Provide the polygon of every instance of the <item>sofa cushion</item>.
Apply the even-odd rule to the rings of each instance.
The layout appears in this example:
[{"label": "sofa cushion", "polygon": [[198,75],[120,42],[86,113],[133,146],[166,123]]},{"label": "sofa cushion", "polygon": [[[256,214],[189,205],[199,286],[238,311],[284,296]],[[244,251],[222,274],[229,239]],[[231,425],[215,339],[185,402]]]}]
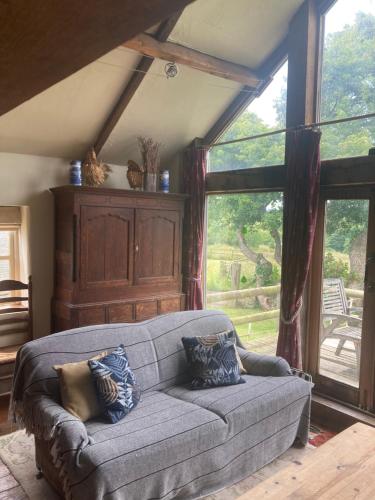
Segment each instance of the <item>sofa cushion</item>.
[{"label": "sofa cushion", "polygon": [[183,337],[182,340],[185,350],[192,377],[191,386],[192,389],[198,389],[221,386],[237,384],[245,382],[240,375],[241,371],[235,343],[235,335],[233,331],[227,331],[212,335],[191,337]]},{"label": "sofa cushion", "polygon": [[[110,424],[95,420],[88,422],[86,426],[92,443],[83,450],[80,459],[80,466],[86,470],[84,483],[81,482],[79,487],[87,487],[87,498],[94,498],[102,493],[95,491],[95,484],[92,480],[97,469],[107,479],[106,494],[118,498],[153,498],[159,496],[155,486],[163,484],[168,491],[168,484],[185,483],[185,476],[181,473],[188,466],[190,472],[187,482],[202,472],[201,458],[207,450],[215,456],[218,450],[225,442],[227,426],[218,415],[201,407],[157,391],[151,391],[143,395],[137,407],[124,419],[115,424]],[[73,497],[76,490],[74,485],[72,489]]]},{"label": "sofa cushion", "polygon": [[[88,359],[83,361],[56,365],[53,367],[59,375],[60,392],[63,408],[84,422],[100,415],[102,411],[98,399],[95,386],[88,363]],[[108,354],[105,351],[90,359],[98,359]]]},{"label": "sofa cushion", "polygon": [[114,350],[113,352],[102,358],[89,360],[88,363],[95,382],[99,400],[103,409],[103,414],[110,422],[115,423],[127,415],[137,404],[140,398],[140,388],[136,382],[136,378],[129,365],[123,344]]},{"label": "sofa cushion", "polygon": [[311,388],[309,383],[294,376],[278,377],[262,377],[243,374],[246,384],[232,386],[220,387],[213,389],[204,389],[198,392],[191,391],[188,385],[178,386],[164,390],[165,393],[174,397],[194,404],[213,412],[222,418],[230,427],[231,431],[237,432],[270,416],[278,414],[283,415],[293,413],[297,408],[300,412],[301,402],[309,400]]}]

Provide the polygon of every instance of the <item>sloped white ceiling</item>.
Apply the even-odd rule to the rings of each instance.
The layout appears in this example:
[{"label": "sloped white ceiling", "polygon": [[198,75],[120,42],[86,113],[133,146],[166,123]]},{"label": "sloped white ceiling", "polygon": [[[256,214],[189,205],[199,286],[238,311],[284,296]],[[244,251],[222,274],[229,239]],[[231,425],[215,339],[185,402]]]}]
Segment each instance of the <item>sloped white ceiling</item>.
[{"label": "sloped white ceiling", "polygon": [[190,142],[193,138],[203,135],[241,89],[240,85],[233,82],[226,81],[184,66],[179,66],[178,75],[174,78],[167,79],[164,72],[165,62],[155,59],[146,78],[142,83],[112,133],[102,151],[101,155],[106,161],[123,165],[128,159],[140,160],[137,145],[137,135],[150,136],[163,144],[162,157],[165,160]]},{"label": "sloped white ceiling", "polygon": [[304,0],[199,0],[188,6],[171,34],[170,39],[178,43],[226,60],[254,68],[258,67],[264,60],[283,39],[286,35],[290,20]]},{"label": "sloped white ceiling", "polygon": [[[140,58],[138,54],[127,49],[120,47],[12,111],[0,117],[0,151],[68,158],[81,158],[93,142],[121,92],[132,75]],[[163,162],[174,154],[183,148],[194,138],[205,134],[241,89],[239,85],[180,65],[177,77],[168,80],[164,73],[165,62],[156,59],[105,145],[101,156],[106,161],[124,165],[129,158],[139,160],[136,139],[137,135],[147,135],[163,143]],[[255,68],[269,56],[286,35],[289,21],[304,0],[197,0],[185,10],[169,39],[215,56]]]},{"label": "sloped white ceiling", "polygon": [[0,117],[0,151],[68,158],[80,158],[95,138],[108,114],[109,110],[113,107],[124,86],[133,73],[131,69],[135,67],[140,58],[138,54],[119,48],[107,54],[93,63],[38,95],[6,114]]}]

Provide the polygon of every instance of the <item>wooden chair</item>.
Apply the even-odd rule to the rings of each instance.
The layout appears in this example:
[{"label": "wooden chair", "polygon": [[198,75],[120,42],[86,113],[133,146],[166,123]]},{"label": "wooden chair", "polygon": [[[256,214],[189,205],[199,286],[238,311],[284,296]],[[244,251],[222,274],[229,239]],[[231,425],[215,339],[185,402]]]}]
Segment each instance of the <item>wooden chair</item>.
[{"label": "wooden chair", "polygon": [[362,320],[360,317],[351,315],[353,310],[359,312],[362,308],[352,308],[350,303],[348,302],[343,282],[341,278],[331,278],[323,280],[322,310],[321,345],[328,338],[338,339],[339,341],[335,354],[339,356],[347,341],[353,342],[355,348],[357,364],[357,370],[359,370],[360,362]]},{"label": "wooden chair", "polygon": [[27,341],[32,339],[32,285],[30,276],[28,284],[19,281],[11,280],[6,280],[0,281],[0,337],[1,341],[0,350],[0,397],[8,395],[10,392],[12,381],[14,364],[18,349]]}]

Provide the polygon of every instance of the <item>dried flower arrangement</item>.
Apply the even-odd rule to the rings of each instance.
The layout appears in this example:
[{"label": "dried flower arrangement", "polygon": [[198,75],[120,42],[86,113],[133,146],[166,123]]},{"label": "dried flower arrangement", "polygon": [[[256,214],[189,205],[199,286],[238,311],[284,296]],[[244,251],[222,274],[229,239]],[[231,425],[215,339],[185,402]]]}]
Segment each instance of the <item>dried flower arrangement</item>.
[{"label": "dried flower arrangement", "polygon": [[88,152],[85,159],[83,163],[82,170],[84,180],[84,184],[88,186],[97,187],[104,183],[104,181],[108,178],[109,174],[112,170],[110,167],[97,159],[96,154],[94,148],[91,148]]},{"label": "dried flower arrangement", "polygon": [[160,163],[160,156],[159,151],[161,144],[157,142],[150,138],[139,136],[137,139],[142,158],[143,163],[144,175],[144,187],[146,191],[150,191],[155,192],[157,188],[157,176]]},{"label": "dried flower arrangement", "polygon": [[134,189],[142,189],[143,185],[144,170],[143,167],[139,166],[136,162],[132,160],[128,160],[128,163],[127,178],[129,182],[130,187]]},{"label": "dried flower arrangement", "polygon": [[141,136],[137,138],[140,151],[142,156],[143,166],[146,173],[152,173],[157,174],[159,169],[160,161],[160,152],[159,152],[161,144],[155,141],[151,138],[148,138]]}]

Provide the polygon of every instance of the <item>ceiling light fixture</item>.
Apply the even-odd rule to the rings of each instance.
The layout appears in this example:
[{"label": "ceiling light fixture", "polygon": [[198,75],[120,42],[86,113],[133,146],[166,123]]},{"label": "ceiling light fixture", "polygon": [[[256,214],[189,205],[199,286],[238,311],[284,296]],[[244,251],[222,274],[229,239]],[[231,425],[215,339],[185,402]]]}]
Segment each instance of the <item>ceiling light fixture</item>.
[{"label": "ceiling light fixture", "polygon": [[167,77],[167,79],[172,78],[174,78],[178,73],[178,69],[177,65],[173,62],[170,62],[165,65],[165,73]]}]

